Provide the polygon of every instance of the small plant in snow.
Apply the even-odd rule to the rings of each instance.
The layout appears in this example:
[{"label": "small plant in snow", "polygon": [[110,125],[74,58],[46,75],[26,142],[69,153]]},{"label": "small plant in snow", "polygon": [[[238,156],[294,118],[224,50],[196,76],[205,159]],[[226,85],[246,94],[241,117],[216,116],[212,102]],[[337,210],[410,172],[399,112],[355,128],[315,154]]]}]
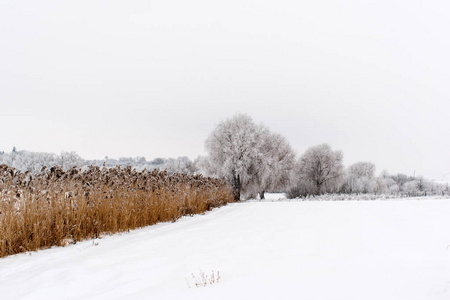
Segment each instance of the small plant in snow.
[{"label": "small plant in snow", "polygon": [[220,281],[220,272],[218,271],[211,270],[211,274],[207,274],[201,270],[200,271],[199,275],[195,275],[194,273],[190,273],[193,281],[191,285],[186,277],[186,282],[189,288],[193,286],[198,287],[196,288],[202,287],[206,287],[207,285],[211,285]]}]

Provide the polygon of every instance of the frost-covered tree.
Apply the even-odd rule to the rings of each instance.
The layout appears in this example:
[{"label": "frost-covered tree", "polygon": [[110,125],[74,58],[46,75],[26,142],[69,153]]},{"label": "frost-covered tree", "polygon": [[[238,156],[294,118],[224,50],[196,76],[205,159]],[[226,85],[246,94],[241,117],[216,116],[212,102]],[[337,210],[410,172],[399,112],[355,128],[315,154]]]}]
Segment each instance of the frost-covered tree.
[{"label": "frost-covered tree", "polygon": [[391,174],[390,176],[387,170],[383,170],[378,177],[375,177],[375,187],[373,192],[377,194],[397,194],[399,191],[399,186],[395,180],[393,180]]},{"label": "frost-covered tree", "polygon": [[375,186],[374,193],[379,194],[394,194],[398,192],[399,188],[395,181],[391,178],[382,175],[375,178],[376,185]]},{"label": "frost-covered tree", "polygon": [[82,167],[85,163],[85,161],[74,151],[69,152],[63,151],[59,157],[61,168],[65,171],[70,169],[74,167]]},{"label": "frost-covered tree", "polygon": [[264,140],[261,146],[260,152],[255,161],[254,170],[255,175],[252,181],[254,193],[259,193],[261,199],[264,199],[266,191],[275,190],[280,190],[285,188],[289,182],[290,178],[290,172],[295,164],[295,153],[286,138],[279,134],[275,133],[269,133],[264,136]]},{"label": "frost-covered tree", "polygon": [[376,189],[377,185],[377,181],[375,177],[375,172],[376,168],[374,164],[370,162],[358,162],[348,167],[346,171],[346,176],[344,184],[342,188],[343,191],[349,193],[373,193]]},{"label": "frost-covered tree", "polygon": [[415,196],[418,194],[419,190],[419,182],[416,180],[412,180],[407,182],[403,185],[403,192],[407,194],[409,195],[407,196]]},{"label": "frost-covered tree", "polygon": [[163,165],[166,161],[166,159],[162,158],[157,158],[153,159],[150,163],[150,164],[155,165]]},{"label": "frost-covered tree", "polygon": [[162,168],[166,169],[167,170],[169,174],[177,173],[194,174],[197,170],[197,168],[195,164],[188,157],[184,156],[182,157],[178,157],[177,159],[171,158],[168,159],[165,163]]},{"label": "frost-covered tree", "polygon": [[207,174],[223,178],[229,182],[233,189],[236,201],[240,199],[241,189],[246,187],[251,183],[258,171],[257,162],[263,154],[261,150],[269,132],[264,126],[255,124],[249,116],[240,114],[219,123],[206,140],[205,145],[208,155],[208,162],[204,164],[207,168]]},{"label": "frost-covered tree", "polygon": [[59,164],[58,159],[58,155],[53,153],[37,152],[32,152],[23,150],[17,151],[2,154],[0,157],[0,164],[5,164],[15,168],[23,172],[29,171],[33,173],[39,172],[44,166],[51,167]]},{"label": "frost-covered tree", "polygon": [[358,162],[349,166],[349,173],[358,178],[366,177],[369,178],[374,178],[375,174],[376,168],[374,164],[370,162]]},{"label": "frost-covered tree", "polygon": [[423,177],[424,176],[420,176],[416,178],[418,190],[421,192],[424,192],[426,195],[426,193],[429,189],[430,182]]},{"label": "frost-covered tree", "polygon": [[398,186],[401,191],[403,189],[403,185],[407,182],[414,179],[415,178],[409,177],[407,175],[400,173],[399,173],[395,175],[391,175],[390,178],[394,180]]},{"label": "frost-covered tree", "polygon": [[300,183],[304,185],[308,194],[320,194],[326,192],[334,192],[338,190],[342,184],[344,171],[343,162],[343,155],[341,151],[333,151],[328,144],[323,144],[310,148],[299,158],[296,176]]}]

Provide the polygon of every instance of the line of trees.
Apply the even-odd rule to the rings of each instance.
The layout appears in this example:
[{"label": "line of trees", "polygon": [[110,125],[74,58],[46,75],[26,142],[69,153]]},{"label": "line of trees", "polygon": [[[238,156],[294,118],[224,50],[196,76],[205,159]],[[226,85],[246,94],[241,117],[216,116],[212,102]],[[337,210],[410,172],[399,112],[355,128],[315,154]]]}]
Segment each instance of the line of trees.
[{"label": "line of trees", "polygon": [[138,171],[147,170],[165,170],[170,174],[176,173],[199,174],[225,179],[233,189],[235,199],[264,197],[266,192],[284,192],[291,198],[328,193],[347,193],[404,194],[409,196],[448,193],[448,185],[441,184],[418,177],[407,176],[403,174],[389,175],[385,170],[380,176],[375,176],[376,168],[372,162],[358,162],[345,168],[343,164],[343,152],[333,149],[327,144],[317,145],[306,150],[304,154],[298,157],[284,136],[271,132],[265,125],[257,124],[247,115],[239,114],[223,121],[216,126],[205,141],[207,155],[191,161],[188,157],[170,158],[158,158],[148,161],[143,157],[122,157],[118,159],[106,157],[100,160],[84,160],[75,152],[63,152],[59,155],[51,153],[41,153],[26,151],[17,151],[14,146],[12,153],[0,152],[0,164],[5,164],[24,172],[39,173],[44,166],[48,167],[59,166],[65,171],[75,166],[85,168],[91,165],[109,168],[120,165],[123,167],[130,166]]},{"label": "line of trees", "polygon": [[19,151],[14,148],[10,153],[0,152],[0,164],[5,164],[22,172],[30,172],[34,174],[39,173],[44,166],[50,168],[55,166],[59,166],[65,171],[75,167],[85,169],[89,166],[96,166],[109,168],[113,168],[117,166],[125,167],[130,166],[138,171],[149,170],[165,170],[170,174],[178,173],[193,174],[198,173],[196,161],[192,161],[186,156],[175,158],[158,158],[148,161],[143,157],[122,157],[118,159],[110,158],[107,155],[104,159],[92,160],[85,160],[74,151],[68,152],[64,151],[59,154],[40,152],[33,152],[23,150]]},{"label": "line of trees", "polygon": [[255,124],[248,115],[237,115],[218,124],[207,139],[205,145],[208,155],[199,160],[199,169],[208,176],[215,176],[225,179],[233,187],[235,198],[254,198],[258,193],[263,200],[265,191],[283,191],[291,198],[328,193],[350,193],[405,194],[411,196],[448,192],[448,185],[441,184],[426,180],[422,177],[409,177],[403,174],[391,175],[384,171],[379,177],[375,176],[376,166],[370,162],[359,162],[345,168],[343,164],[343,152],[333,149],[327,144],[322,144],[310,148],[297,159],[295,153],[285,138],[278,134],[270,132],[265,126]]}]

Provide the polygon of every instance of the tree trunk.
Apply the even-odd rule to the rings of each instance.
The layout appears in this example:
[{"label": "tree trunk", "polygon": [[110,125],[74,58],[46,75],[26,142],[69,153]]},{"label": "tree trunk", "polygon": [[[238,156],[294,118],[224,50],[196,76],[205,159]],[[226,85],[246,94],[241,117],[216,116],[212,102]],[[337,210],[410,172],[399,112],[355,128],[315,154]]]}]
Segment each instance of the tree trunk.
[{"label": "tree trunk", "polygon": [[238,175],[233,177],[233,192],[235,201],[240,201],[240,195],[241,187],[240,176]]},{"label": "tree trunk", "polygon": [[260,193],[260,199],[262,199],[260,200],[265,199],[265,192],[263,189]]},{"label": "tree trunk", "polygon": [[317,183],[316,184],[316,195],[320,195],[321,189],[321,184]]}]

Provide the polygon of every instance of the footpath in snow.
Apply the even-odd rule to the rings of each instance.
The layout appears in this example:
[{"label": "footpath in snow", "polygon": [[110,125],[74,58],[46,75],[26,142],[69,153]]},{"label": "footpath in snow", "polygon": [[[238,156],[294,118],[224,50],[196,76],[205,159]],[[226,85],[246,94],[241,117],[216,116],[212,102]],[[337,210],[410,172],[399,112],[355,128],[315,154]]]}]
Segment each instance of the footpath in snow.
[{"label": "footpath in snow", "polygon": [[[0,299],[246,299],[281,299],[412,300],[450,299],[450,200],[389,200],[391,201],[255,202],[237,203],[214,210],[204,215],[184,218],[177,222],[156,225],[128,233],[80,243],[67,247],[22,254],[0,259]],[[198,277],[201,270],[210,275],[211,270],[220,272],[220,282],[196,289],[192,273]]]}]

